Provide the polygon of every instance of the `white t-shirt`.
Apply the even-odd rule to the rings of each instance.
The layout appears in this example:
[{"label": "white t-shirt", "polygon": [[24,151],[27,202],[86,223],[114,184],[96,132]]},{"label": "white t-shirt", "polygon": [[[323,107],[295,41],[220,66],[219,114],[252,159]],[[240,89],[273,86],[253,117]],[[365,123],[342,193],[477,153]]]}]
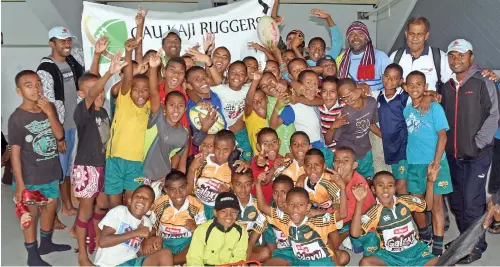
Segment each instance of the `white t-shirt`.
[{"label": "white t-shirt", "polygon": [[[431,47],[429,47],[426,55],[423,54],[418,58],[414,60],[413,59],[410,53],[405,50],[402,55],[399,64],[403,69],[403,78],[406,80],[407,75],[411,72],[417,70],[422,72],[425,74],[429,92],[430,91],[436,91],[436,83],[438,79],[436,67],[435,68],[434,63],[433,56]],[[445,52],[440,51],[441,57],[440,67],[441,71],[441,82],[446,83],[450,79],[452,72],[449,66],[448,62],[448,58]],[[391,61],[394,61],[395,56],[398,51],[394,51],[390,57]]]},{"label": "white t-shirt", "polygon": [[240,91],[236,91],[232,90],[227,84],[222,84],[215,87],[210,88],[219,96],[223,108],[222,113],[227,124],[227,127],[233,126],[244,113],[246,96],[250,87],[249,85],[243,85]]},{"label": "white t-shirt", "polygon": [[308,136],[310,140],[311,144],[319,141],[323,142],[323,138],[321,132],[321,123],[320,119],[319,110],[317,107],[310,106],[299,103],[295,104],[291,104],[285,107],[279,116],[283,121],[284,125],[288,125],[292,123],[295,125],[296,131],[301,131],[305,132]]},{"label": "white t-shirt", "polygon": [[[135,237],[115,246],[106,248],[98,248],[94,263],[98,266],[115,266],[137,257],[137,253],[144,238]],[[137,229],[141,221],[133,216],[129,211],[127,206],[120,205],[110,210],[98,225],[102,231],[105,225],[116,230],[115,234],[120,234]],[[146,225],[151,231],[152,225],[150,219],[146,217],[143,217],[145,227]]]}]

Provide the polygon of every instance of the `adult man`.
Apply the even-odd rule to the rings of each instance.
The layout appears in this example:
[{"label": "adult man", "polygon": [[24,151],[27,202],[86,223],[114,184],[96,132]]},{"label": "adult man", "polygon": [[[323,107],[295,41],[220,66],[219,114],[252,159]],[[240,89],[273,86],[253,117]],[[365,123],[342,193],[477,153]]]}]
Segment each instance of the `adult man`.
[{"label": "adult man", "polygon": [[364,23],[355,20],[349,27],[346,34],[349,46],[345,52],[337,58],[337,64],[339,64],[339,69],[338,74],[339,78],[344,78],[349,77],[356,81],[358,84],[365,83],[371,88],[372,96],[376,98],[381,90],[383,89],[382,76],[386,67],[391,61],[385,53],[374,48],[367,27]]},{"label": "adult man", "polygon": [[60,153],[60,158],[63,175],[60,186],[61,190],[61,197],[63,204],[61,214],[65,216],[75,215],[77,211],[72,205],[70,195],[70,184],[69,177],[72,170],[71,157],[75,144],[76,127],[73,116],[77,103],[78,80],[84,72],[84,64],[83,55],[79,54],[72,55],[72,42],[74,37],[67,28],[59,26],[52,28],[49,32],[49,44],[51,48],[51,53],[49,57],[43,57],[36,73],[40,76],[43,87],[43,93],[56,107],[60,122],[62,123],[65,131],[65,144],[66,148],[64,153]]},{"label": "adult man", "polygon": [[426,75],[426,79],[428,83],[428,90],[436,91],[440,84],[444,83],[449,80],[452,72],[448,64],[447,58],[445,53],[437,48],[430,47],[427,41],[429,37],[430,23],[425,17],[413,17],[408,20],[406,27],[405,36],[407,44],[406,48],[401,48],[393,52],[390,57],[393,62],[399,64],[403,69],[403,77],[405,77],[412,71],[417,70],[422,72]]},{"label": "adult man", "polygon": [[[486,208],[486,182],[492,156],[493,138],[499,126],[498,93],[496,85],[491,81],[481,75],[480,70],[477,65],[473,63],[474,58],[472,45],[464,39],[458,39],[450,43],[447,54],[449,65],[453,73],[450,80],[443,85],[438,91],[442,96],[442,103],[450,128],[447,134],[446,154],[450,167],[450,171],[454,191],[449,196],[451,209],[454,213],[459,231],[463,232],[477,219],[483,215]],[[478,260],[486,249],[487,245],[483,236],[471,254],[461,260],[459,264],[467,264]]]},{"label": "adult man", "polygon": [[170,58],[176,57],[180,57],[181,44],[181,40],[180,33],[177,29],[172,28],[169,32],[166,33],[162,39],[162,47],[164,51],[165,55],[164,62],[163,62],[165,67],[167,65],[166,64]]}]

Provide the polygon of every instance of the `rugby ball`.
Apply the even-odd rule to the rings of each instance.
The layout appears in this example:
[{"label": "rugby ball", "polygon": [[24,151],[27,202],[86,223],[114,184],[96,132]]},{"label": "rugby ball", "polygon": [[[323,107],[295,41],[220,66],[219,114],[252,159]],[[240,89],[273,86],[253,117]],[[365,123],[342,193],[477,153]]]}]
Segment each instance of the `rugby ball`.
[{"label": "rugby ball", "polygon": [[[202,105],[198,104],[189,110],[189,118],[193,125],[199,130],[201,129],[201,123],[199,117],[200,112],[201,114],[202,119],[203,118],[207,116],[208,112],[208,108],[206,105]],[[224,129],[225,122],[223,117],[218,110],[216,115],[217,119],[213,126],[209,129],[208,134],[215,134],[220,131]]]},{"label": "rugby ball", "polygon": [[111,57],[119,50],[124,51],[124,44],[128,38],[128,32],[126,23],[122,20],[118,19],[112,19],[106,21],[99,26],[94,33],[93,38],[95,39],[93,45],[95,45],[95,41],[97,41],[100,37],[104,35],[108,37],[109,44],[106,50],[109,53],[103,53],[104,57],[100,57],[100,63],[111,63]]},{"label": "rugby ball", "polygon": [[276,46],[279,42],[280,37],[279,30],[278,26],[274,19],[270,16],[264,16],[259,19],[259,20],[257,28],[258,34],[259,39],[262,44],[269,47],[271,45]]}]

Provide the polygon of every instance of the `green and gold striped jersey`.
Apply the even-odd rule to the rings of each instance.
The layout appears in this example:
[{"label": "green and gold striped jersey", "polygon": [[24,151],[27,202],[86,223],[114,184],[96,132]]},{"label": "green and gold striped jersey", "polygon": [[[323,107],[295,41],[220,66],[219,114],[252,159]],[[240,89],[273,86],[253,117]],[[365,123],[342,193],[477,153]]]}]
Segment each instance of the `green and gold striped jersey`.
[{"label": "green and gold striped jersey", "polygon": [[418,243],[418,233],[414,227],[411,212],[421,212],[425,210],[426,206],[426,202],[420,198],[409,195],[404,195],[399,197],[394,197],[394,206],[392,209],[383,206],[382,204],[378,203],[368,210],[361,218],[362,223],[361,227],[366,232],[375,229],[380,241],[380,247],[391,252],[400,252],[412,247]]},{"label": "green and gold striped jersey", "polygon": [[311,184],[309,177],[306,177],[304,181],[304,189],[309,193],[309,197],[312,204],[314,208],[323,209],[328,209],[335,205],[340,203],[340,190],[338,186],[334,182],[330,181],[330,175],[327,173],[323,173],[322,177],[319,180],[315,185]]},{"label": "green and gold striped jersey", "polygon": [[296,258],[303,260],[316,260],[324,258],[331,257],[333,254],[332,250],[327,246],[328,234],[343,227],[343,222],[336,220],[335,213],[327,213],[321,216],[309,217],[306,216],[301,224],[297,226],[290,219],[289,215],[277,209],[272,208],[272,216],[266,216],[268,221],[287,235]]}]

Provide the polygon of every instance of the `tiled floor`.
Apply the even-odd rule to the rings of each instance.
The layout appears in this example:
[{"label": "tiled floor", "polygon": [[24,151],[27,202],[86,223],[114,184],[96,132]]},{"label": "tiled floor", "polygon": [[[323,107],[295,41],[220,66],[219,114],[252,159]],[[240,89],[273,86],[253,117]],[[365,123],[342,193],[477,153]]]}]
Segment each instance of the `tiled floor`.
[{"label": "tiled floor", "polygon": [[[14,212],[14,206],[12,200],[11,186],[1,185],[1,201],[2,205],[1,212],[2,216],[1,225],[1,266],[13,266],[26,265],[27,254],[23,245],[23,239],[19,224]],[[500,265],[500,235],[495,236],[487,233],[487,240],[489,244],[489,248],[484,255],[482,259],[474,263],[475,266],[482,265]],[[54,253],[42,257],[43,259],[53,265],[63,266],[72,266],[77,265],[77,256],[73,251]],[[69,237],[68,230],[54,233],[54,242],[59,243],[69,244],[75,248],[76,246],[76,240]],[[445,237],[445,243],[458,235],[458,232],[453,222]],[[350,266],[357,266],[360,259],[360,255],[351,254]],[[61,217],[62,221],[69,227],[72,225],[74,218],[68,217]]]}]

